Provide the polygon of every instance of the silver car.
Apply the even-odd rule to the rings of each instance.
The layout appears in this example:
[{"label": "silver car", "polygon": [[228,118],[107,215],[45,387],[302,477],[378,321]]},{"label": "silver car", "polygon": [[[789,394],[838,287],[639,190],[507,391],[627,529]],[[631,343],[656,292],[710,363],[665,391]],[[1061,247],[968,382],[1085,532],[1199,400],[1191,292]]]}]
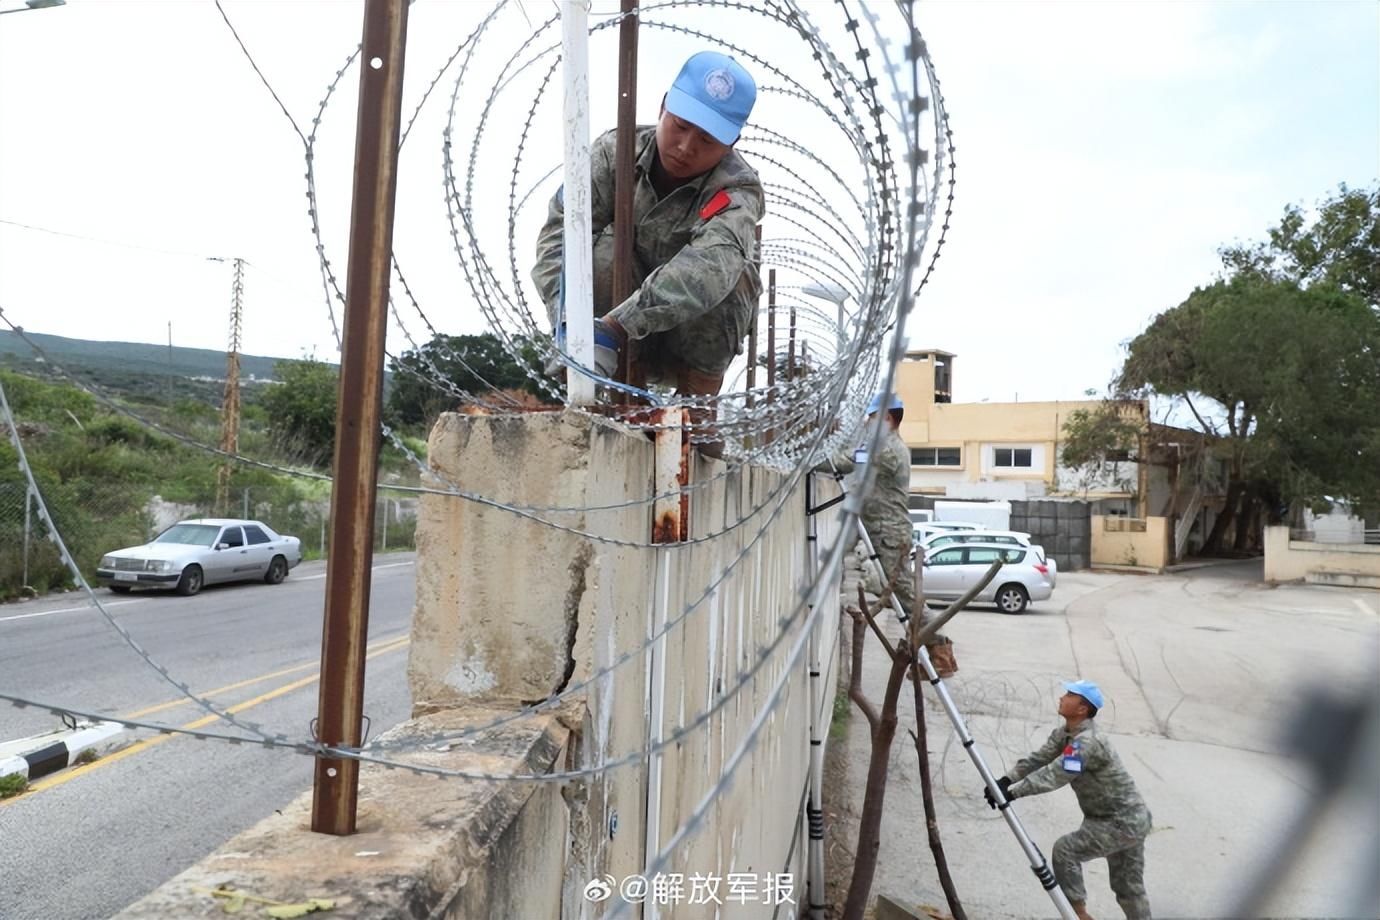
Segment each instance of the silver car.
[{"label": "silver car", "polygon": [[1057,575],[1037,548],[1005,544],[983,544],[963,543],[936,548],[925,555],[923,571],[923,589],[926,600],[952,600],[958,598],[978,582],[993,562],[1000,558],[1005,562],[994,578],[974,600],[994,604],[1005,613],[1018,614],[1023,612],[1031,601],[1042,601],[1052,596]]},{"label": "silver car", "polygon": [[174,524],[147,544],[118,550],[102,557],[96,573],[99,583],[120,594],[135,588],[171,589],[188,596],[197,594],[205,584],[261,579],[270,584],[281,583],[289,571],[303,559],[298,537],[280,535],[260,521],[233,519],[195,519]]},{"label": "silver car", "polygon": [[1043,546],[1033,543],[1029,532],[978,530],[976,531],[955,531],[935,533],[923,539],[917,547],[917,551],[931,552],[943,546],[964,543],[1004,544],[1031,547],[1037,550],[1041,559],[1050,569],[1052,578],[1057,577],[1057,562],[1045,552]]}]

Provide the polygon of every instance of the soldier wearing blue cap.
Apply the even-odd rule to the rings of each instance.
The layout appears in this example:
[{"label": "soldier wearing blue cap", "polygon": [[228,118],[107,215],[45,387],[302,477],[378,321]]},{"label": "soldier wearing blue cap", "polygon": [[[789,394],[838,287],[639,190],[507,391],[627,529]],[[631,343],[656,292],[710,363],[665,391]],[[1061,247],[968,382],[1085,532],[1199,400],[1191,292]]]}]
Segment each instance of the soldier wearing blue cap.
[{"label": "soldier wearing blue cap", "polygon": [[[892,606],[903,621],[915,612],[914,570],[911,555],[913,541],[909,507],[911,458],[909,449],[898,432],[904,416],[904,405],[899,396],[876,394],[866,408],[869,419],[885,408],[883,438],[875,454],[865,458],[859,453],[853,457],[838,457],[816,468],[831,467],[842,474],[854,471],[857,461],[873,463],[876,468],[871,488],[864,498],[860,521],[868,536],[892,592]],[[958,670],[951,640],[941,635],[930,637],[928,648],[932,663],[941,677],[951,676]],[[921,611],[921,622],[927,619]]]},{"label": "soldier wearing blue cap", "polygon": [[[1017,762],[1016,767],[996,782],[1007,800],[1051,791],[1071,784],[1085,818],[1079,829],[1056,840],[1052,853],[1053,873],[1080,920],[1089,920],[1081,863],[1100,858],[1107,858],[1112,891],[1128,920],[1151,920],[1150,906],[1144,885],[1144,841],[1151,828],[1152,817],[1132,780],[1106,737],[1097,731],[1093,719],[1105,700],[1095,682],[1081,680],[1063,684],[1065,691],[1058,704],[1058,713],[1064,720],[1064,726],[1053,731],[1043,746]],[[988,788],[983,791],[990,807],[1005,807],[1005,802],[998,802]]]},{"label": "soldier wearing blue cap", "polygon": [[[652,381],[674,386],[681,394],[717,395],[731,359],[740,352],[762,290],[754,257],[754,229],[764,214],[764,193],[757,174],[734,148],[756,99],[756,82],[734,58],[717,52],[705,51],[688,58],[664,99],[657,125],[638,127],[635,138],[633,273],[637,289],[620,303],[612,303],[615,131],[606,132],[591,146],[596,334],[599,373],[613,378],[629,339],[637,342],[628,382]],[[563,248],[563,195],[559,190],[550,203],[548,218],[539,235],[533,278],[553,323],[557,324]]]}]

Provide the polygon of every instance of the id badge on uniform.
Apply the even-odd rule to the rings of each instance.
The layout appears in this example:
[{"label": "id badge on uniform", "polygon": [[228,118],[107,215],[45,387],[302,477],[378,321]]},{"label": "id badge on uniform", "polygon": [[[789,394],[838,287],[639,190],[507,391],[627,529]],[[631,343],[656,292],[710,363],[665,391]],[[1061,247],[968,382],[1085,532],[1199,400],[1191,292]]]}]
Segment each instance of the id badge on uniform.
[{"label": "id badge on uniform", "polygon": [[1062,766],[1065,773],[1080,774],[1083,772],[1083,764],[1079,747],[1078,742],[1073,742],[1065,747],[1062,757]]}]

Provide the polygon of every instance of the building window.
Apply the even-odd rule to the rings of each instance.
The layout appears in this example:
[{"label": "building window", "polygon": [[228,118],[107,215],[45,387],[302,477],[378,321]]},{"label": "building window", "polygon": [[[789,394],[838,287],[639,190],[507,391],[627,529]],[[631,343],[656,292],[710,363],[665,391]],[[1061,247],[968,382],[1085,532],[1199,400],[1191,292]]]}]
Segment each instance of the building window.
[{"label": "building window", "polygon": [[961,466],[961,447],[922,447],[920,448],[911,448],[911,465],[916,466]]},{"label": "building window", "polygon": [[994,466],[998,468],[1024,468],[1028,469],[1032,467],[1032,448],[994,448]]}]

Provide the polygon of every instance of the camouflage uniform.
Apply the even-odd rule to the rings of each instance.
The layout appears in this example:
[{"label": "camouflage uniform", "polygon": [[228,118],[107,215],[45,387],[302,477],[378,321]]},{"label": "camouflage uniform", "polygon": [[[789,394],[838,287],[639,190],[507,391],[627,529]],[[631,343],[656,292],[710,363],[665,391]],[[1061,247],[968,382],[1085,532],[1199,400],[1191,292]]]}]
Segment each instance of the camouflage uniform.
[{"label": "camouflage uniform", "polygon": [[[721,378],[749,330],[761,290],[754,254],[754,229],[764,213],[764,193],[756,172],[732,149],[714,169],[659,198],[650,178],[656,153],[655,127],[638,127],[635,138],[633,275],[638,289],[619,305],[612,304],[615,131],[606,132],[592,144],[592,224],[594,236],[594,315],[615,318],[637,344],[637,356],[650,380],[676,384],[684,369]],[[548,218],[537,239],[537,261],[532,276],[555,328],[562,261],[563,231],[563,196],[559,191],[550,203]],[[728,197],[727,207],[705,218],[701,213],[722,189]]]},{"label": "camouflage uniform", "polygon": [[[861,515],[861,522],[870,539],[886,578],[891,579],[894,598],[893,610],[898,602],[907,617],[915,609],[914,570],[910,554],[913,546],[912,527],[908,512],[910,488],[910,452],[898,431],[888,428],[876,455],[868,459],[877,467],[872,487],[865,497]],[[832,460],[832,466],[842,473],[852,472],[856,465],[849,457],[839,457]]]},{"label": "camouflage uniform", "polygon": [[[1081,864],[1095,858],[1107,858],[1111,887],[1128,920],[1149,920],[1151,912],[1143,881],[1145,839],[1151,828],[1151,816],[1133,781],[1107,739],[1101,735],[1090,718],[1069,731],[1063,727],[1054,730],[1044,745],[1020,761],[1007,775],[1012,781],[1008,794],[1013,798],[1045,793],[1071,783],[1085,818],[1079,829],[1056,840],[1052,854],[1053,870],[1060,886],[1070,901],[1086,901]],[[1081,772],[1066,769],[1066,759],[1071,755],[1081,760]]]}]

